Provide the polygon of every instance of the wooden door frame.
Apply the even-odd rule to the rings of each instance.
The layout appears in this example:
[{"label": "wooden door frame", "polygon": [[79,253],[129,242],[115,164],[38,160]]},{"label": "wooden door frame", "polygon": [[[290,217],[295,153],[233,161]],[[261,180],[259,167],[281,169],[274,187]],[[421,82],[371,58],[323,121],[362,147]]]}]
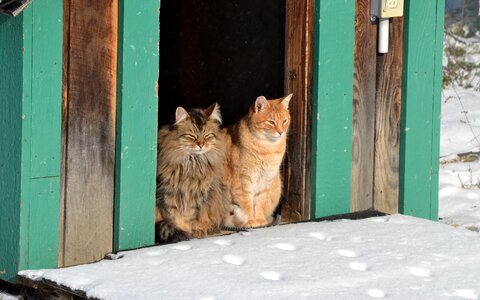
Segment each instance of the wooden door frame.
[{"label": "wooden door frame", "polygon": [[311,214],[310,160],[311,138],[312,82],[313,74],[313,51],[315,0],[286,0],[285,16],[285,68],[284,85],[285,95],[293,93],[293,97],[289,107],[292,118],[284,167],[284,198],[282,208],[282,219],[289,221],[296,221],[309,219]]}]

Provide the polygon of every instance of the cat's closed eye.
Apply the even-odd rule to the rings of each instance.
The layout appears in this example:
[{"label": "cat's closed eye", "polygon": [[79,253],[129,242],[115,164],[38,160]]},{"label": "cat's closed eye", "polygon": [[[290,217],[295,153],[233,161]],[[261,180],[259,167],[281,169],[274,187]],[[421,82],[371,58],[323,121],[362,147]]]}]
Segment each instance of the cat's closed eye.
[{"label": "cat's closed eye", "polygon": [[181,137],[190,141],[194,141],[196,140],[196,136],[189,134],[183,134]]},{"label": "cat's closed eye", "polygon": [[274,120],[268,120],[267,122],[271,125],[275,126],[276,125],[276,121]]},{"label": "cat's closed eye", "polygon": [[284,119],[283,121],[283,125],[286,125],[288,123],[288,119]]},{"label": "cat's closed eye", "polygon": [[204,140],[210,141],[208,140],[212,140],[216,137],[215,134],[211,133],[207,134],[206,134],[204,138],[206,139]]}]

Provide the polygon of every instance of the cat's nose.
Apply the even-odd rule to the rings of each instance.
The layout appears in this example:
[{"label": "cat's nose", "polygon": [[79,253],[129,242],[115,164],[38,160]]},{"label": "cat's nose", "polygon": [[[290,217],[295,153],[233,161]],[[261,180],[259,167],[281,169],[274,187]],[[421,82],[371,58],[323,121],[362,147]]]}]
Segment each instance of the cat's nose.
[{"label": "cat's nose", "polygon": [[204,147],[205,143],[204,141],[197,141],[196,143],[199,148],[202,149]]}]

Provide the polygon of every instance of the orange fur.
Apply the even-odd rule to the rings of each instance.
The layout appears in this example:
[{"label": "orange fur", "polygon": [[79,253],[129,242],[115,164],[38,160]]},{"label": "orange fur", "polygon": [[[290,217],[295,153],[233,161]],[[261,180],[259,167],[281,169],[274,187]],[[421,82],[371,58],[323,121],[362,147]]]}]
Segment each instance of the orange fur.
[{"label": "orange fur", "polygon": [[280,174],[280,168],[286,148],[286,137],[290,122],[290,115],[288,109],[288,104],[292,96],[291,94],[286,97],[273,100],[266,100],[264,96],[259,97],[251,107],[248,114],[233,126],[223,130],[226,142],[226,157],[224,173],[224,183],[230,189],[235,203],[239,205],[248,218],[241,226],[262,226],[272,222],[272,215],[279,202],[281,196],[282,184]]}]

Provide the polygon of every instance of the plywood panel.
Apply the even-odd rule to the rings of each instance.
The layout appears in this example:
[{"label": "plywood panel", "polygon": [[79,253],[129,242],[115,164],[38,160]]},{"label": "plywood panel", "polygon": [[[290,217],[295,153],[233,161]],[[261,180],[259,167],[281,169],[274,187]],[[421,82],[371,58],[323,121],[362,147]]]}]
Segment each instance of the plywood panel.
[{"label": "plywood panel", "polygon": [[284,204],[282,208],[282,218],[289,221],[296,221],[310,218],[310,155],[312,80],[313,60],[314,0],[299,1],[295,0],[286,0],[285,50],[285,94],[293,93],[294,95],[290,104],[290,112],[292,116],[292,121],[288,138],[288,145],[284,168]]},{"label": "plywood panel", "polygon": [[68,68],[63,80],[68,84],[64,93],[68,99],[64,108],[64,115],[67,114],[66,137],[64,204],[64,227],[63,266],[94,261],[102,258],[105,253],[112,250],[113,224],[114,163],[115,153],[115,115],[116,95],[118,0],[104,1],[91,1],[71,0],[63,2],[69,12],[69,32],[67,60]]},{"label": "plywood panel", "polygon": [[377,25],[370,21],[370,0],[357,0],[356,5],[355,28],[355,39],[353,111],[352,134],[352,162],[351,185],[351,211],[359,211],[373,208],[374,135],[375,119],[375,97],[376,81]]},{"label": "plywood panel", "polygon": [[377,73],[376,106],[375,121],[376,119],[375,134],[374,201],[374,208],[379,211],[392,214],[398,212],[399,151],[401,98],[402,76],[403,18],[393,18],[390,24],[390,43],[389,52],[383,55],[379,55],[377,63]]}]

